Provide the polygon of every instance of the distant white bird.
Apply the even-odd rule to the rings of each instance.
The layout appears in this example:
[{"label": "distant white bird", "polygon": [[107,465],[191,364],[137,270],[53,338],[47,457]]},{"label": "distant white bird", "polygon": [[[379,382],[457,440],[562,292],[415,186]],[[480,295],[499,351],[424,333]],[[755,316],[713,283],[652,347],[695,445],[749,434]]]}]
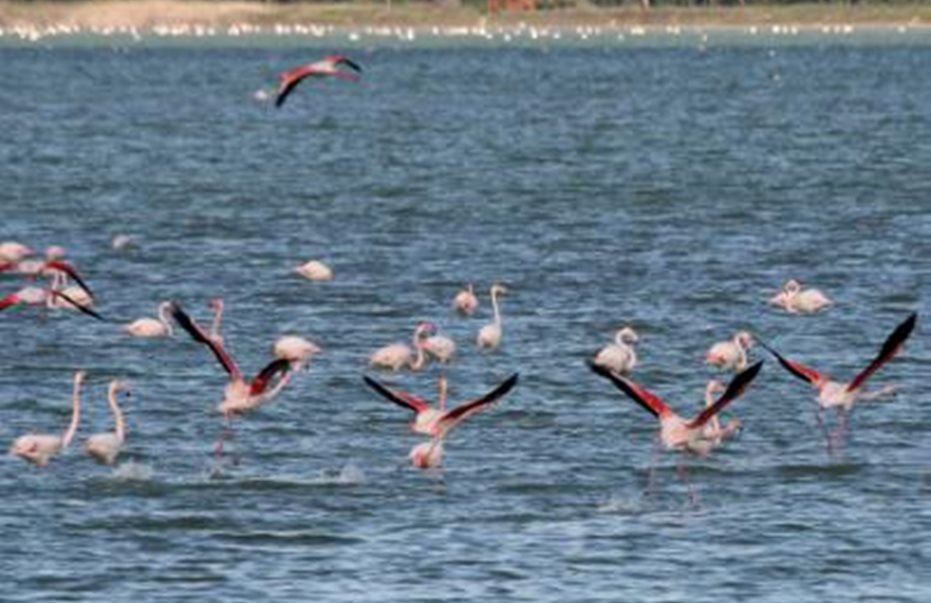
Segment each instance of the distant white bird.
[{"label": "distant white bird", "polygon": [[164,301],[158,305],[157,319],[147,317],[138,319],[124,326],[124,330],[132,336],[144,338],[167,337],[173,335],[173,329],[171,325],[169,314],[171,307],[171,302]]},{"label": "distant white bird", "polygon": [[754,339],[748,331],[740,331],[729,341],[724,341],[713,344],[706,354],[706,363],[722,369],[740,371],[747,367],[748,361],[747,352],[753,347]]},{"label": "distant white bird", "polygon": [[126,440],[125,421],[117,400],[117,395],[124,390],[129,395],[128,385],[117,379],[111,381],[108,391],[108,404],[114,418],[114,431],[95,434],[87,439],[85,446],[86,452],[103,464],[113,465]]},{"label": "distant white bird", "polygon": [[332,270],[325,264],[316,260],[311,260],[294,269],[296,272],[305,278],[312,281],[330,281],[333,277]]},{"label": "distant white bird", "polygon": [[634,369],[638,362],[638,358],[634,349],[633,345],[639,341],[638,333],[631,327],[625,326],[616,333],[614,342],[603,347],[594,358],[595,364],[619,373],[628,373]]},{"label": "distant white bird", "polygon": [[490,293],[494,315],[493,322],[485,325],[480,330],[477,337],[478,348],[492,350],[496,349],[500,346],[502,338],[502,321],[498,301],[498,296],[507,293],[507,289],[503,284],[496,283],[491,286]]},{"label": "distant white bird", "polygon": [[118,251],[122,251],[134,245],[135,243],[133,239],[129,235],[123,234],[119,234],[114,236],[111,242],[111,246],[113,250]]},{"label": "distant white bird", "polygon": [[69,446],[75,435],[80,421],[80,388],[87,373],[78,370],[74,375],[73,386],[73,405],[71,421],[67,429],[61,436],[48,434],[29,434],[21,436],[14,441],[11,449],[11,453],[37,465],[43,467],[47,465],[51,459]]},{"label": "distant white bird", "polygon": [[456,295],[453,302],[453,306],[455,310],[462,314],[470,316],[475,312],[479,304],[478,299],[474,293],[473,286],[470,282],[466,289],[460,290]]},{"label": "distant white bird", "polygon": [[808,314],[817,312],[833,304],[832,300],[819,290],[813,288],[803,290],[799,282],[793,279],[785,283],[782,291],[770,299],[770,303],[781,307],[791,314]]}]

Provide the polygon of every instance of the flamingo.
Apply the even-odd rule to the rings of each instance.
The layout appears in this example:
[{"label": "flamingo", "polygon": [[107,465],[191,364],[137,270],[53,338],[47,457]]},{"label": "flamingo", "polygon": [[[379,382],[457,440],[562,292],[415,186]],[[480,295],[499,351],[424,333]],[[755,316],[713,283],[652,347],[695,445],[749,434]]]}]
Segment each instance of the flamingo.
[{"label": "flamingo", "polygon": [[61,436],[49,434],[29,434],[21,436],[15,440],[11,448],[11,453],[37,465],[43,467],[47,465],[51,459],[69,446],[75,435],[80,421],[80,390],[87,373],[83,371],[77,371],[74,376],[73,383],[73,405],[71,421],[67,429]]},{"label": "flamingo", "polygon": [[224,303],[223,299],[218,297],[210,300],[208,306],[214,313],[214,317],[211,326],[210,335],[213,339],[223,345],[224,340],[220,332],[221,331],[224,308]]},{"label": "flamingo", "polygon": [[[702,437],[707,440],[711,441],[715,447],[721,444],[724,440],[728,439],[741,429],[742,425],[741,421],[737,418],[732,419],[722,426],[716,413],[708,421],[703,428]],[[705,399],[705,408],[712,407],[716,401],[715,394],[726,392],[726,386],[719,381],[715,380],[710,380],[706,386]]]},{"label": "flamingo", "polygon": [[64,248],[57,246],[51,246],[45,249],[45,255],[44,259],[33,258],[25,256],[16,261],[4,261],[0,262],[0,272],[8,272],[21,274],[34,278],[42,274],[47,274],[53,269],[73,271],[73,267],[62,261],[66,254]]},{"label": "flamingo", "polygon": [[639,341],[638,335],[632,327],[625,326],[616,333],[614,342],[603,347],[594,358],[594,364],[612,370],[618,373],[629,373],[637,365],[638,359],[633,345]]},{"label": "flamingo", "polygon": [[808,314],[817,312],[833,304],[832,300],[819,290],[812,288],[803,290],[799,282],[793,279],[786,282],[782,291],[769,300],[771,304],[782,307],[788,312],[794,314]]},{"label": "flamingo", "polygon": [[296,272],[305,278],[312,281],[327,281],[332,280],[333,276],[332,270],[325,263],[315,260],[311,260],[294,269]]},{"label": "flamingo", "polygon": [[117,397],[120,392],[125,391],[128,397],[130,393],[129,388],[125,382],[115,379],[110,382],[108,392],[108,404],[114,417],[115,431],[95,434],[89,437],[85,444],[86,451],[99,462],[108,465],[113,465],[125,442],[126,434],[124,416],[118,404]]},{"label": "flamingo", "polygon": [[0,299],[0,312],[10,307],[43,305],[47,307],[62,307],[66,304],[98,320],[105,321],[103,317],[91,308],[82,306],[65,293],[54,289],[29,286]]},{"label": "flamingo", "polygon": [[273,347],[273,353],[275,357],[291,361],[294,365],[295,370],[308,367],[313,356],[323,352],[322,348],[311,342],[301,337],[291,335],[279,338],[275,343]]},{"label": "flamingo", "polygon": [[335,77],[351,81],[359,81],[359,76],[348,72],[340,71],[339,67],[344,65],[358,73],[362,72],[361,66],[346,57],[341,55],[333,55],[316,62],[287,71],[281,74],[279,78],[280,82],[276,95],[275,106],[280,108],[291,93],[306,77]]},{"label": "flamingo", "polygon": [[159,304],[157,312],[157,319],[147,317],[138,319],[124,326],[124,330],[130,335],[137,337],[145,338],[168,337],[173,336],[173,330],[169,318],[169,313],[171,309],[171,301],[164,301]]},{"label": "flamingo", "polygon": [[206,345],[215,356],[229,376],[229,382],[226,387],[223,400],[218,406],[218,410],[228,418],[234,415],[241,415],[255,409],[274,398],[291,380],[293,364],[290,360],[278,358],[267,365],[251,380],[247,380],[222,343],[216,341],[186,313],[177,302],[171,302],[170,312],[174,320],[197,342]]},{"label": "flamingo", "polygon": [[449,411],[445,411],[446,383],[445,376],[440,377],[440,393],[441,409],[432,409],[425,400],[404,392],[391,390],[370,377],[364,376],[365,382],[377,392],[396,404],[415,412],[415,421],[410,425],[413,431],[433,436],[430,441],[419,444],[412,449],[409,456],[414,466],[423,469],[434,468],[440,466],[444,454],[443,443],[450,431],[466,419],[490,407],[508,393],[518,381],[519,374],[515,373],[495,388],[480,398],[464,403]]},{"label": "flamingo", "polygon": [[729,341],[724,341],[713,344],[706,354],[706,363],[722,369],[739,371],[745,369],[748,363],[747,351],[754,345],[754,339],[748,331],[740,331]]},{"label": "flamingo", "polygon": [[114,251],[123,251],[135,245],[135,241],[131,236],[124,234],[116,234],[111,241],[111,246]]},{"label": "flamingo", "polygon": [[455,310],[464,315],[471,316],[476,310],[479,304],[479,300],[474,293],[473,286],[470,282],[465,289],[459,291],[454,298],[453,302],[453,306]]},{"label": "flamingo", "polygon": [[415,371],[419,370],[424,366],[426,359],[423,348],[423,335],[435,332],[436,328],[432,323],[422,322],[416,327],[412,338],[412,342],[416,351],[416,359],[414,353],[409,346],[403,343],[395,343],[384,346],[375,351],[370,357],[370,366],[397,371],[406,366]]},{"label": "flamingo", "polygon": [[34,253],[34,251],[29,247],[20,243],[12,241],[7,241],[0,243],[0,261],[12,263],[18,262]]},{"label": "flamingo", "polygon": [[859,400],[869,401],[892,394],[895,390],[895,386],[887,386],[876,391],[868,392],[865,387],[866,381],[885,364],[893,359],[902,347],[916,325],[918,314],[913,312],[901,323],[893,331],[884,342],[879,352],[866,368],[859,372],[850,382],[844,383],[833,380],[827,375],[793,360],[788,359],[777,352],[773,348],[761,341],[760,344],[773,355],[784,368],[796,377],[809,383],[818,391],[818,423],[823,426],[822,412],[830,408],[838,408],[840,422],[834,435],[828,438],[829,450],[833,448],[832,440],[841,438],[846,427],[847,418],[855,403]]},{"label": "flamingo", "polygon": [[425,352],[436,359],[440,362],[446,364],[450,362],[455,354],[456,350],[456,345],[454,341],[446,335],[437,333],[427,336],[422,343],[422,347]]},{"label": "flamingo", "polygon": [[[735,376],[724,392],[712,405],[707,407],[692,419],[687,420],[677,414],[659,397],[625,377],[590,362],[589,366],[596,373],[608,379],[619,389],[660,420],[658,444],[667,450],[674,450],[699,456],[707,456],[716,445],[714,440],[706,437],[704,428],[708,422],[728,404],[742,394],[759,372],[763,363],[759,361]],[[680,478],[687,483],[687,474],[683,460],[679,461],[678,471]],[[689,483],[689,499],[693,503],[697,500]],[[652,483],[652,467],[650,481]]]},{"label": "flamingo", "polygon": [[[60,292],[65,298],[66,303],[58,298],[52,298],[52,307],[71,309],[77,309],[78,306],[85,308],[90,308],[94,305],[95,301],[94,295],[84,282],[80,279],[75,271],[62,269],[54,269],[52,273],[51,289]],[[69,276],[77,281],[76,285],[70,286],[68,280]]]},{"label": "flamingo", "polygon": [[502,322],[498,302],[498,295],[507,293],[507,289],[503,284],[496,283],[491,286],[490,293],[494,316],[493,322],[485,325],[480,330],[477,337],[477,344],[479,348],[484,349],[493,350],[499,347],[502,339]]}]

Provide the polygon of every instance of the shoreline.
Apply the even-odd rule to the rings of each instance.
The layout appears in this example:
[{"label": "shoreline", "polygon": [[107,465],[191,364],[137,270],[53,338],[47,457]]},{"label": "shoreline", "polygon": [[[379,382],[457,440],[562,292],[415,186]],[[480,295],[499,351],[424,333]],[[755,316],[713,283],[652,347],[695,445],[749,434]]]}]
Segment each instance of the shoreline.
[{"label": "shoreline", "polygon": [[63,3],[49,2],[22,3],[0,0],[0,29],[46,30],[63,27],[92,30],[129,28],[144,31],[165,27],[201,27],[230,29],[242,27],[275,28],[323,26],[344,29],[359,27],[411,27],[415,28],[446,27],[577,27],[712,28],[789,26],[801,28],[852,26],[875,28],[926,28],[931,26],[931,5],[885,6],[876,5],[854,6],[813,4],[781,6],[660,8],[645,11],[637,7],[603,9],[591,7],[505,13],[490,15],[470,7],[442,7],[434,5],[342,4],[282,4],[161,0],[142,0],[134,1],[102,0]]}]

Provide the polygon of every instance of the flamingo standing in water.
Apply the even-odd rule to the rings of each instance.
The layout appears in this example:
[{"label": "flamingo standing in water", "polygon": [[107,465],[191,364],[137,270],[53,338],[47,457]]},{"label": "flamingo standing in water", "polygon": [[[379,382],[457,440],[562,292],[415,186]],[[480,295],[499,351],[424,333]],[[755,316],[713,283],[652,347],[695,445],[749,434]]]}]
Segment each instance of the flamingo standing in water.
[{"label": "flamingo standing in water", "polygon": [[625,326],[616,333],[614,342],[603,347],[594,358],[594,364],[614,371],[618,373],[629,373],[637,365],[638,359],[633,345],[639,341],[638,335],[632,327]]},{"label": "flamingo standing in water", "polygon": [[477,346],[482,349],[492,350],[496,349],[500,346],[502,337],[502,321],[498,301],[498,296],[507,293],[507,289],[503,284],[496,283],[491,286],[490,293],[494,314],[493,322],[485,325],[480,330],[477,337]]},{"label": "flamingo standing in water", "polygon": [[425,352],[436,359],[441,363],[446,364],[450,362],[455,354],[456,350],[456,346],[454,341],[446,335],[439,333],[435,333],[423,338],[422,347]]},{"label": "flamingo standing in water", "polygon": [[362,72],[361,66],[346,57],[341,55],[333,55],[316,62],[287,71],[280,75],[280,82],[276,95],[275,106],[280,108],[293,90],[305,79],[309,77],[335,77],[350,81],[356,81],[360,79],[358,75],[340,70],[339,66],[346,66],[358,73]]},{"label": "flamingo standing in water", "polygon": [[157,312],[157,319],[147,317],[138,319],[124,326],[124,330],[129,334],[136,337],[145,338],[168,337],[173,336],[173,329],[170,322],[169,313],[171,309],[171,301],[164,301],[159,304]]},{"label": "flamingo standing in water", "polygon": [[423,340],[425,335],[435,333],[436,327],[430,322],[421,322],[415,329],[412,340],[416,355],[409,346],[403,343],[395,343],[384,346],[375,351],[370,357],[370,363],[372,367],[397,371],[406,366],[415,371],[419,370],[424,366],[426,359],[423,348]]},{"label": "flamingo standing in water", "polygon": [[267,365],[251,380],[245,378],[241,370],[222,344],[214,339],[188,315],[183,310],[179,304],[173,301],[170,309],[173,319],[197,342],[206,345],[215,356],[229,376],[229,382],[225,390],[223,401],[219,404],[218,409],[228,418],[234,415],[241,415],[255,409],[274,398],[291,380],[293,364],[290,360],[278,358]]},{"label": "flamingo standing in water", "polygon": [[87,439],[85,446],[86,452],[102,464],[113,465],[125,442],[126,434],[124,416],[118,404],[117,397],[119,393],[125,391],[128,397],[130,393],[127,383],[116,379],[111,381],[108,390],[108,404],[114,418],[114,431],[95,434]]},{"label": "flamingo standing in water", "polygon": [[754,345],[754,339],[748,331],[740,331],[729,341],[724,341],[713,344],[706,354],[706,364],[725,370],[732,370],[739,371],[745,369],[748,363],[747,351]]},{"label": "flamingo standing in water", "polygon": [[396,404],[415,412],[415,421],[410,425],[413,431],[433,436],[430,441],[419,444],[412,449],[409,456],[414,466],[421,469],[435,468],[441,466],[444,453],[443,443],[448,434],[465,419],[492,406],[510,391],[518,381],[519,375],[515,373],[491,391],[478,399],[462,404],[451,410],[445,411],[446,382],[444,376],[440,378],[440,393],[441,409],[433,409],[422,399],[407,393],[392,390],[368,377],[364,377],[367,384],[380,394]]},{"label": "flamingo standing in water", "polygon": [[771,304],[782,307],[789,313],[796,314],[808,314],[817,312],[829,306],[833,303],[826,295],[819,290],[812,288],[803,290],[799,282],[793,279],[786,282],[782,291],[769,300]]},{"label": "flamingo standing in water", "polygon": [[47,465],[51,459],[69,446],[75,435],[80,421],[80,390],[87,373],[83,371],[77,371],[74,376],[73,383],[73,405],[71,421],[67,429],[62,435],[42,434],[29,434],[21,436],[15,440],[11,448],[11,453],[37,465],[43,467]]},{"label": "flamingo standing in water", "polygon": [[[71,309],[77,309],[77,305],[86,309],[92,307],[95,302],[95,297],[89,288],[77,275],[73,270],[67,270],[57,269],[52,271],[51,284],[51,289],[57,291],[66,296],[67,303],[64,302],[57,298],[53,299],[53,307]],[[69,285],[69,277],[74,278],[78,284],[75,285]]]},{"label": "flamingo standing in water", "polygon": [[470,316],[475,312],[479,304],[478,299],[474,293],[473,286],[470,282],[465,289],[459,291],[454,298],[453,303],[454,309],[463,315]]},{"label": "flamingo standing in water", "polygon": [[[674,450],[699,456],[707,456],[715,445],[714,440],[706,437],[704,428],[709,421],[731,402],[743,393],[759,372],[763,363],[759,361],[736,375],[719,398],[689,421],[677,414],[661,398],[627,378],[593,363],[589,363],[590,368],[597,374],[608,379],[619,389],[660,420],[658,443],[667,450]],[[685,465],[680,461],[678,472],[683,481],[687,482]],[[689,484],[689,498],[694,504],[695,495]]]},{"label": "flamingo standing in water", "polygon": [[307,279],[313,281],[327,281],[332,280],[333,276],[332,270],[325,263],[315,260],[311,260],[295,268],[295,272]]},{"label": "flamingo standing in water", "polygon": [[844,383],[832,380],[828,375],[785,357],[763,342],[759,343],[771,353],[788,372],[812,385],[818,392],[818,412],[816,416],[819,424],[823,426],[822,411],[831,408],[838,408],[839,422],[836,433],[828,435],[828,449],[832,452],[835,442],[839,443],[844,434],[849,413],[858,399],[867,401],[890,395],[895,392],[895,386],[887,386],[872,392],[867,391],[865,387],[866,381],[884,365],[895,357],[915,327],[917,320],[917,313],[912,313],[887,337],[879,352],[869,365],[855,376],[850,382]]},{"label": "flamingo standing in water", "polygon": [[33,254],[34,252],[30,247],[15,241],[0,242],[0,262],[16,263]]}]

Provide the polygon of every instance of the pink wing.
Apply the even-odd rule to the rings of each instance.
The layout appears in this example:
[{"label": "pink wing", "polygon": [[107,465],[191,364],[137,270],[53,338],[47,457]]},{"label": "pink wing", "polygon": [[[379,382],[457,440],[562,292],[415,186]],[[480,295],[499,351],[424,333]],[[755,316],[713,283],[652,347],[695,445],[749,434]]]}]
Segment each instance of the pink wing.
[{"label": "pink wing", "polygon": [[364,381],[373,389],[387,399],[398,405],[408,409],[417,414],[430,409],[429,403],[423,399],[402,391],[390,389],[374,379],[367,376],[363,376]]},{"label": "pink wing", "polygon": [[276,359],[261,370],[251,382],[250,387],[250,395],[255,396],[264,393],[273,378],[280,372],[283,377],[291,368],[291,361],[287,359]]},{"label": "pink wing", "polygon": [[588,364],[592,371],[599,375],[608,379],[618,388],[652,414],[659,418],[674,414],[665,402],[653,393],[644,388],[639,386],[629,379],[601,366],[595,364],[589,360]]},{"label": "pink wing", "polygon": [[222,345],[201,328],[190,316],[186,314],[177,302],[171,302],[170,308],[170,312],[175,321],[196,341],[208,346],[231,378],[236,379],[242,379],[242,373],[238,366]]},{"label": "pink wing", "polygon": [[90,289],[72,266],[64,261],[55,261],[50,261],[45,263],[43,268],[59,271],[64,273],[71,278],[89,295],[91,299],[95,299],[93,292]]},{"label": "pink wing", "polygon": [[20,299],[18,293],[14,293],[0,299],[0,311],[20,303]]},{"label": "pink wing", "polygon": [[785,358],[764,342],[758,339],[759,344],[773,355],[784,368],[797,377],[817,387],[821,384],[829,380],[828,376],[802,364]]},{"label": "pink wing", "polygon": [[858,374],[849,384],[846,388],[848,392],[859,388],[874,373],[897,354],[902,345],[909,336],[916,325],[917,319],[917,313],[912,313],[908,318],[899,325],[888,337],[884,343],[879,353],[869,366]]},{"label": "pink wing", "polygon": [[515,373],[494,389],[480,398],[461,405],[456,408],[445,413],[439,420],[437,424],[437,430],[441,438],[457,425],[469,417],[490,407],[506,395],[517,383],[520,374]]},{"label": "pink wing", "polygon": [[694,419],[687,424],[689,428],[699,428],[719,412],[728,404],[742,394],[758,374],[763,364],[763,361],[759,361],[736,375],[720,398],[710,406],[706,408]]}]

